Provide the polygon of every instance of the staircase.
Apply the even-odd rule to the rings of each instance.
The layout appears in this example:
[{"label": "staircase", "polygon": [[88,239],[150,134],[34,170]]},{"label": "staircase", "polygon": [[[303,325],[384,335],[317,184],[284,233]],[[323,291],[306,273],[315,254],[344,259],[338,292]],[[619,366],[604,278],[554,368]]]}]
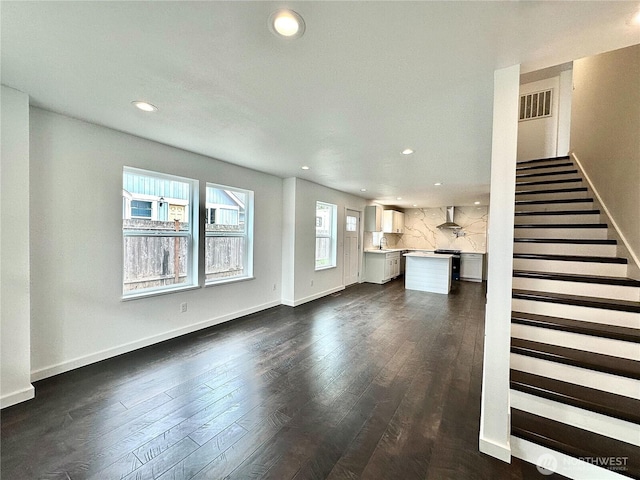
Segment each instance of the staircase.
[{"label": "staircase", "polygon": [[607,223],[583,182],[582,175],[570,157],[518,162],[516,180],[511,341],[511,446],[513,455],[571,478],[640,478],[640,281],[627,278],[627,258],[616,257],[617,245],[611,237]]}]

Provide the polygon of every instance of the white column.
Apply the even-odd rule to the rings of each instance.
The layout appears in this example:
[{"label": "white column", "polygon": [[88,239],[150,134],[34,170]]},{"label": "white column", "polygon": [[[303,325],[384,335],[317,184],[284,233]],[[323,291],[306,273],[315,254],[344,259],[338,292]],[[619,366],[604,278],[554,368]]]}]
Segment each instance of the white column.
[{"label": "white column", "polygon": [[488,231],[488,283],[486,312],[480,436],[479,443],[480,451],[510,463],[510,440],[509,365],[513,238],[515,187],[515,166],[517,151],[517,139],[520,65],[494,71],[494,103],[490,201]]},{"label": "white column", "polygon": [[29,177],[29,95],[1,85],[1,101],[0,206],[0,335],[1,342],[0,395],[0,407],[6,407],[34,397],[34,390],[30,380],[31,361],[30,340],[30,304],[29,207],[30,184]]}]

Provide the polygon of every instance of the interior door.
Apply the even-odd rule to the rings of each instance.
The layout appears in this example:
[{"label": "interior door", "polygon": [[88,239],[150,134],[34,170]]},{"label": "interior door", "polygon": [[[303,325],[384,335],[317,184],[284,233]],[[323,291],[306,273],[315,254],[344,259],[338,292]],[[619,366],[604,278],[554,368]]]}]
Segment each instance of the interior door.
[{"label": "interior door", "polygon": [[359,242],[360,220],[360,212],[352,210],[347,210],[345,217],[344,252],[344,285],[347,286],[357,282],[359,273]]}]

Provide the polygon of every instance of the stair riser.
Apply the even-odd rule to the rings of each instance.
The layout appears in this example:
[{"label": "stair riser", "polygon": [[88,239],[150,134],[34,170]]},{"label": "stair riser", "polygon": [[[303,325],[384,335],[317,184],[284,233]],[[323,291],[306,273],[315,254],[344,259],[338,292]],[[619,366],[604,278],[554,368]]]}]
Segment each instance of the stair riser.
[{"label": "stair riser", "polygon": [[[574,191],[570,192],[564,192],[542,193],[523,193],[515,195],[515,201],[524,200],[546,200],[544,201],[559,199],[586,198],[590,197],[588,191]],[[542,190],[552,190],[556,188],[548,188]],[[528,190],[534,190],[532,189],[525,189]],[[563,188],[569,188],[568,186]],[[563,187],[556,187],[561,188]]]},{"label": "stair riser", "polygon": [[555,244],[539,243],[514,242],[514,253],[548,254],[565,255],[594,256],[616,256],[618,248],[614,245],[599,245],[577,244],[569,244],[553,243]]},{"label": "stair riser", "polygon": [[511,328],[511,333],[512,337],[526,340],[530,340],[547,344],[588,351],[623,358],[640,361],[640,345],[636,343],[568,332],[550,329],[512,323]]},{"label": "stair riser", "polygon": [[569,179],[575,180],[571,182],[555,183],[548,183],[537,185],[527,185],[526,182],[534,182],[549,181],[560,180],[560,178],[552,178],[548,179],[542,178],[538,178],[534,177],[530,179],[523,179],[516,183],[516,191],[537,190],[542,190],[560,188],[568,188],[579,187],[583,186],[581,179],[577,178],[577,180],[574,174],[573,176],[568,176]]},{"label": "stair riser", "polygon": [[632,312],[617,311],[606,309],[562,304],[530,300],[526,300],[514,298],[512,301],[512,310],[514,311],[570,319],[588,321],[604,324],[611,324],[625,327],[636,328],[640,328],[640,314]]},{"label": "stair riser", "polygon": [[543,398],[512,389],[511,394],[511,407],[563,423],[635,445],[640,447],[640,435],[638,435],[638,425],[622,420]]},{"label": "stair riser", "polygon": [[[592,200],[587,201],[572,203],[553,203],[549,204],[545,203],[541,204],[525,205],[516,203],[515,208],[516,211],[560,211],[580,209],[593,209],[594,205]],[[583,197],[575,197],[578,198],[585,198]]]},{"label": "stair riser", "polygon": [[551,238],[574,239],[593,239],[602,240],[607,239],[607,228],[532,228],[520,227],[514,229],[514,238]]},{"label": "stair riser", "polygon": [[591,275],[618,277],[625,277],[627,273],[627,264],[614,264],[594,262],[582,262],[560,261],[529,259],[514,258],[513,263],[514,270],[520,270],[540,272]]},{"label": "stair riser", "polygon": [[515,215],[514,220],[515,224],[588,224],[601,223],[601,215],[597,214],[567,214],[563,215]]},{"label": "stair riser", "polygon": [[511,368],[522,371],[600,390],[640,400],[640,382],[630,378],[582,368],[518,354],[510,353]]},{"label": "stair riser", "polygon": [[[542,459],[552,459],[557,466],[554,471],[563,477],[584,480],[628,480],[628,477],[586,462],[531,442],[513,435],[510,436],[511,456],[518,458],[535,465]],[[540,478],[550,478],[545,476]]]},{"label": "stair riser", "polygon": [[583,296],[598,298],[604,298],[629,301],[640,301],[640,288],[627,286],[592,283],[554,280],[520,277],[513,277],[512,284],[514,289]]}]

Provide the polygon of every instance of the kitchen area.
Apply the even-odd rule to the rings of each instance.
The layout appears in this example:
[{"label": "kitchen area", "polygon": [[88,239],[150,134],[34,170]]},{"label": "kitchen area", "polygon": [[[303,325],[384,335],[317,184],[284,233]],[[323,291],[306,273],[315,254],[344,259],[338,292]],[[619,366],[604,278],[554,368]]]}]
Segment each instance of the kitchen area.
[{"label": "kitchen area", "polygon": [[485,279],[487,218],[488,206],[470,206],[427,208],[395,209],[378,205],[366,206],[364,218],[364,281],[381,284],[404,276],[405,288],[447,294],[456,281],[471,281],[480,282]]}]

